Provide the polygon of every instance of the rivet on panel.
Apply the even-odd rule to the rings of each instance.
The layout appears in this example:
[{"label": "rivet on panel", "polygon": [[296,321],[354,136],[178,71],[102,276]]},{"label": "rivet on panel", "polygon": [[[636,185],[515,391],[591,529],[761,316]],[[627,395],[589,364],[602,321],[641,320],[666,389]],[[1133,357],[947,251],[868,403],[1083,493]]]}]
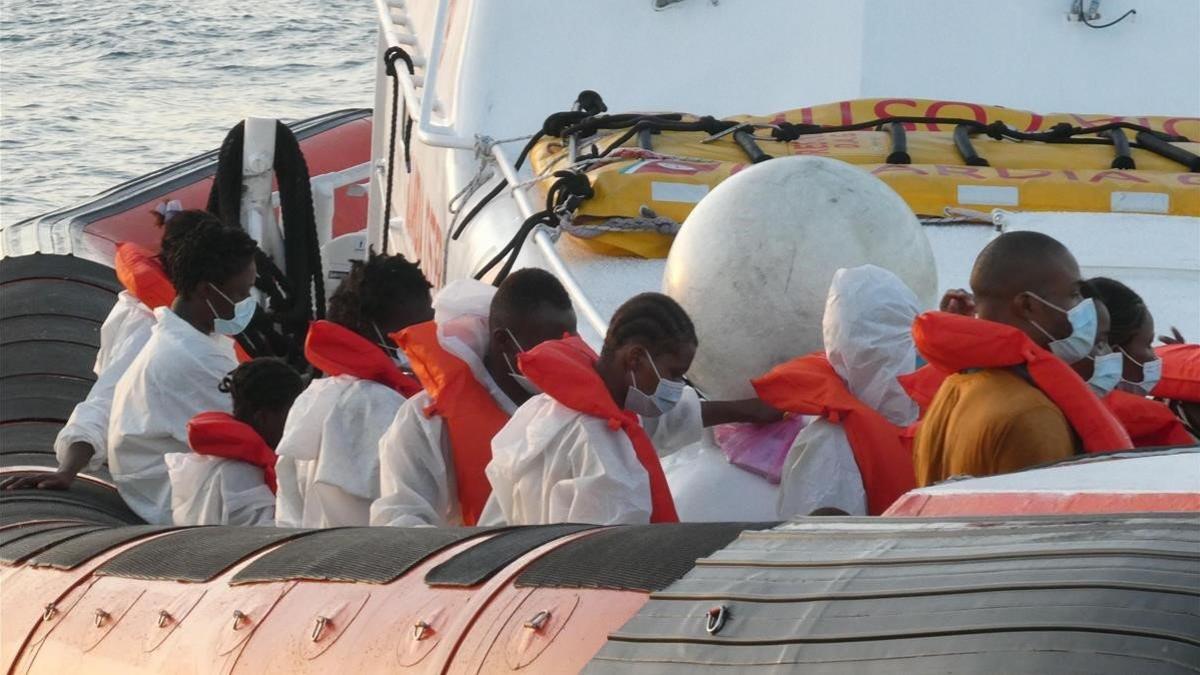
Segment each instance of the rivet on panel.
[{"label": "rivet on panel", "polygon": [[529,621],[525,622],[524,627],[531,630],[539,631],[542,629],[551,617],[551,612],[543,610],[536,613]]},{"label": "rivet on panel", "polygon": [[722,604],[709,609],[706,615],[706,630],[709,634],[714,635],[718,633],[723,627],[729,615],[729,611],[727,606]]},{"label": "rivet on panel", "polygon": [[321,616],[316,617],[316,618],[312,632],[310,636],[311,641],[316,642],[319,640],[326,627],[331,623],[327,617]]},{"label": "rivet on panel", "polygon": [[50,603],[45,605],[44,612],[42,617],[44,621],[51,621],[55,617],[57,613],[57,609],[55,603]]},{"label": "rivet on panel", "polygon": [[173,621],[173,618],[167,610],[160,610],[158,617],[157,626],[160,628],[164,628]]},{"label": "rivet on panel", "polygon": [[419,620],[413,627],[413,639],[417,641],[423,640],[433,632],[430,624],[423,620]]},{"label": "rivet on panel", "polygon": [[235,631],[240,629],[243,623],[248,620],[247,615],[240,610],[234,610],[233,615],[233,623],[232,627]]},{"label": "rivet on panel", "polygon": [[94,616],[94,625],[98,628],[102,626],[110,617],[110,614],[102,609],[96,609]]}]

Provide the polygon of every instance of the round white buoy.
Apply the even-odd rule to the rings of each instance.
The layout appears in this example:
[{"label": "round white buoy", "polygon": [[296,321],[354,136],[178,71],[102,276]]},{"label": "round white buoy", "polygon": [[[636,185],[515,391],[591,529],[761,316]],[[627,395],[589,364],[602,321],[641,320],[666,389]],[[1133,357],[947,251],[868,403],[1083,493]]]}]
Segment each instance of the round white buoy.
[{"label": "round white buoy", "polygon": [[664,276],[664,291],[684,307],[695,323],[700,345],[688,377],[709,396],[723,400],[754,396],[750,380],[791,358],[823,348],[821,323],[829,285],[836,270],[870,263],[892,271],[910,287],[926,307],[934,307],[938,287],[932,250],[918,220],[900,196],[882,181],[846,163],[825,158],[800,156],[775,159],[752,166],[721,183],[693,209],[671,247]]}]

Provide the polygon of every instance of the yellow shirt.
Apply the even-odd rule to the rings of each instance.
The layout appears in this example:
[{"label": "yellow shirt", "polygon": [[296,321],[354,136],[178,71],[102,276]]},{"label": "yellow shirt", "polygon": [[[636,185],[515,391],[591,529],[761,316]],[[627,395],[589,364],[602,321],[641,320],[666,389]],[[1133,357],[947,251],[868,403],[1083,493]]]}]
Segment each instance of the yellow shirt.
[{"label": "yellow shirt", "polygon": [[918,485],[923,486],[957,475],[984,476],[1008,472],[1043,463],[1068,458],[1076,452],[1072,431],[1064,415],[1045,394],[1013,372],[1003,369],[989,369],[952,375],[942,384],[918,430],[914,445],[914,463]]}]

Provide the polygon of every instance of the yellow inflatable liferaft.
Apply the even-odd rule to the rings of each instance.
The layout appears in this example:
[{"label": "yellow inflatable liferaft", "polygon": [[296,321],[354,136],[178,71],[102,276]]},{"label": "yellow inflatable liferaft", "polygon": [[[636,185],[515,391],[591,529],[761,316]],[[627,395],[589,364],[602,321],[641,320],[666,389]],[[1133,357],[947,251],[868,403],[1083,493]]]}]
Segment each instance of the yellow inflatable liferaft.
[{"label": "yellow inflatable liferaft", "polygon": [[[1055,114],[1043,114],[971,103],[909,99],[864,99],[803,108],[766,117],[742,116],[710,121],[717,127],[741,126],[719,132],[657,128],[652,132],[630,133],[630,128],[600,129],[579,141],[574,163],[563,138],[545,137],[530,150],[530,163],[545,197],[558,170],[570,169],[587,174],[594,194],[580,203],[567,230],[601,253],[664,258],[677,227],[712,187],[756,161],[787,155],[818,155],[853,163],[892,186],[919,217],[943,217],[949,208],[1092,212],[1126,212],[1200,216],[1200,172],[1195,157],[1200,150],[1200,118]],[[704,118],[685,115],[674,118],[684,125]],[[989,135],[999,124],[1011,132]]]}]

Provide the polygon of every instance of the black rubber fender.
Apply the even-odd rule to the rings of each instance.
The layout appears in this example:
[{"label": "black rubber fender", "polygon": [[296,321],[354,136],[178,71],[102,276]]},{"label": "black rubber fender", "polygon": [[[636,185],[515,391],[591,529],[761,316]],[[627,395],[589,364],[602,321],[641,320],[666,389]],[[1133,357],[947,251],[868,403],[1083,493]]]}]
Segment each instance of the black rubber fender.
[{"label": "black rubber fender", "polygon": [[53,445],[59,431],[63,425],[59,422],[47,421],[26,421],[22,422],[0,424],[0,456],[12,454],[41,454],[48,453],[53,456]]},{"label": "black rubber fender", "polygon": [[75,343],[55,341],[27,341],[16,343],[11,343],[4,346],[4,356],[0,361],[0,389],[10,386],[7,380],[19,376],[37,375],[64,376],[93,381],[97,378],[93,370],[97,351],[93,348]]},{"label": "black rubber fender", "polygon": [[114,294],[123,289],[112,269],[99,263],[69,255],[32,254],[5,258],[0,266],[0,285],[20,280],[43,279],[53,279],[66,280],[83,283],[105,289]]},{"label": "black rubber fender", "polygon": [[0,315],[5,318],[28,315],[60,315],[86,319],[102,324],[116,302],[116,294],[107,289],[81,282],[57,279],[22,279],[0,285]]},{"label": "black rubber fender", "polygon": [[64,376],[27,375],[5,378],[0,389],[0,423],[28,420],[50,420],[66,422],[78,402],[85,398],[93,384],[90,380]]},{"label": "black rubber fender", "polygon": [[[44,518],[45,512],[52,512],[61,507],[74,513],[73,509],[78,508],[89,514],[84,516],[72,515],[62,516],[100,524],[138,524],[145,523],[122,500],[115,487],[80,478],[75,480],[68,490],[41,490],[37,489],[0,491],[0,511],[5,517],[22,514],[26,516],[14,522]],[[34,472],[14,471],[5,471],[3,477],[29,475]]]},{"label": "black rubber fender", "polygon": [[98,349],[100,345],[100,331],[102,323],[83,318],[50,314],[28,314],[26,315],[0,318],[0,346],[12,343],[37,340],[55,340],[85,345]]}]

